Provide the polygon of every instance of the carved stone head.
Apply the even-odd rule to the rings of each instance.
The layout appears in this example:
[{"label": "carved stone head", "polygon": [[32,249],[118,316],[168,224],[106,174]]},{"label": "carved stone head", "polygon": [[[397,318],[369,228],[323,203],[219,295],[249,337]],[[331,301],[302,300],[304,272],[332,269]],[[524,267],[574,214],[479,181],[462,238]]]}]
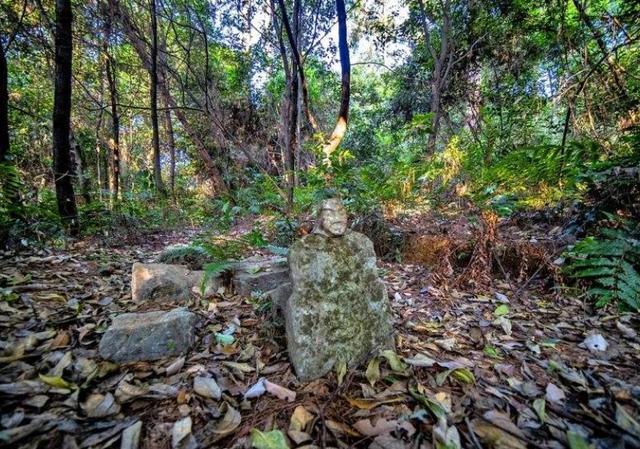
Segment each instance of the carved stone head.
[{"label": "carved stone head", "polygon": [[313,231],[315,234],[319,234],[331,237],[336,237],[344,235],[347,230],[348,220],[346,211],[340,199],[336,198],[331,198],[322,202],[319,209],[318,218],[316,225]]}]

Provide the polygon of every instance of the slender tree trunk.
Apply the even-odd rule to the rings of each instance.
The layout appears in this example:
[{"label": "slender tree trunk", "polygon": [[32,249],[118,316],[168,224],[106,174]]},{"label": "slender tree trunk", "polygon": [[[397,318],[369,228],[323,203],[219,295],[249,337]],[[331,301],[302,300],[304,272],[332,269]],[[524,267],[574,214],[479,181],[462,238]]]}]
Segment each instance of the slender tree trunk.
[{"label": "slender tree trunk", "polygon": [[341,71],[341,102],[337,121],[329,140],[322,150],[325,156],[325,163],[330,165],[330,158],[332,153],[336,150],[343,138],[346,132],[348,121],[350,98],[350,77],[351,67],[347,36],[347,21],[345,4],[344,0],[336,0],[336,7],[338,19],[338,44],[340,57]]},{"label": "slender tree trunk", "polygon": [[164,113],[165,119],[165,126],[167,137],[167,142],[170,158],[170,171],[169,178],[170,190],[174,203],[176,199],[175,192],[175,181],[176,159],[176,154],[175,141],[172,120],[171,115],[171,111],[168,104],[165,104],[165,109]]},{"label": "slender tree trunk", "polygon": [[89,178],[86,172],[86,161],[81,147],[77,140],[73,131],[70,131],[70,142],[73,171],[74,174],[79,182],[81,193],[86,205],[87,204],[91,203],[90,187]]},{"label": "slender tree trunk", "polygon": [[121,167],[120,144],[120,119],[118,107],[118,99],[117,70],[115,61],[109,50],[109,43],[111,39],[112,19],[113,12],[111,8],[107,10],[103,11],[104,17],[104,34],[103,51],[105,59],[105,69],[110,98],[110,104],[112,127],[112,132],[111,141],[109,142],[112,189],[113,200],[117,202],[120,194],[121,186]]},{"label": "slender tree trunk", "polygon": [[150,0],[151,24],[151,33],[152,37],[151,48],[150,88],[151,113],[152,135],[153,157],[153,171],[156,190],[161,195],[165,194],[161,173],[160,149],[159,136],[158,111],[158,34],[156,4],[156,0]]},{"label": "slender tree trunk", "polygon": [[573,0],[574,5],[578,11],[581,19],[589,29],[600,50],[603,57],[610,71],[621,98],[626,102],[628,98],[624,84],[618,74],[617,68],[610,57],[610,53],[599,32],[596,28],[588,15],[584,5],[578,0]]},{"label": "slender tree trunk", "polygon": [[9,99],[8,92],[8,66],[4,48],[0,43],[0,163],[5,163],[8,159],[10,145],[8,115],[8,103]]},{"label": "slender tree trunk", "polygon": [[56,0],[55,62],[56,67],[54,97],[53,128],[53,169],[59,214],[70,235],[75,236],[79,235],[79,224],[72,180],[70,152],[70,126],[72,79],[72,9],[70,0]]},{"label": "slender tree trunk", "polygon": [[[215,162],[211,156],[205,143],[189,122],[183,110],[178,107],[169,90],[166,82],[167,78],[162,65],[159,65],[160,73],[156,72],[157,76],[162,76],[163,82],[160,83],[160,91],[166,102],[174,111],[176,118],[185,132],[196,148],[205,167],[217,190],[224,193],[229,193],[221,173]],[[114,12],[119,19],[126,35],[133,46],[144,67],[151,72],[152,65],[147,45],[140,32],[131,21],[124,9],[120,8],[118,2],[113,2],[112,5]]]},{"label": "slender tree trunk", "polygon": [[291,49],[292,53],[292,58],[296,63],[297,69],[300,79],[300,86],[302,95],[303,107],[308,122],[314,132],[318,132],[319,130],[316,119],[311,112],[309,99],[308,88],[304,71],[303,62],[301,58],[298,43],[291,26],[284,2],[284,0],[278,0],[282,20]]}]

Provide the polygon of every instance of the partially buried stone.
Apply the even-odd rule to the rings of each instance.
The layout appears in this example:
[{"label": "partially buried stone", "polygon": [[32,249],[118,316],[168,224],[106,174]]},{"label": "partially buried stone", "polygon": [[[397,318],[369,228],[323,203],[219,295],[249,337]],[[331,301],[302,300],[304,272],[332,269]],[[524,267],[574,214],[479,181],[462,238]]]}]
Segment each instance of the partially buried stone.
[{"label": "partially buried stone", "polygon": [[184,308],[177,308],[167,312],[158,311],[143,313],[128,313],[116,316],[100,341],[99,350],[100,356],[105,359],[120,363],[147,360],[155,360],[184,353],[193,346],[195,339],[195,327],[197,323],[196,315]]},{"label": "partially buried stone", "polygon": [[233,267],[233,286],[236,293],[242,296],[249,297],[254,292],[266,293],[289,281],[289,273],[286,258],[282,257],[273,257],[269,258],[249,258],[237,263]]},{"label": "partially buried stone", "polygon": [[[204,275],[204,271],[193,271],[181,265],[151,264],[134,263],[132,269],[132,279],[131,283],[132,297],[134,301],[157,300],[179,304],[189,299],[193,291],[200,292]],[[220,277],[211,277],[205,285],[205,296],[212,294],[223,284]]]},{"label": "partially buried stone", "polygon": [[367,355],[381,349],[392,349],[394,345],[392,318],[385,286],[378,276],[375,255],[372,242],[362,234],[341,229],[340,207],[334,202],[329,204],[334,218],[320,217],[321,227],[331,221],[332,232],[316,232],[306,236],[291,246],[289,257],[289,266],[291,271],[292,293],[287,302],[285,314],[288,350],[290,358],[300,380],[306,381],[321,377],[332,369],[337,362],[345,362],[351,365],[358,362],[363,362]]}]

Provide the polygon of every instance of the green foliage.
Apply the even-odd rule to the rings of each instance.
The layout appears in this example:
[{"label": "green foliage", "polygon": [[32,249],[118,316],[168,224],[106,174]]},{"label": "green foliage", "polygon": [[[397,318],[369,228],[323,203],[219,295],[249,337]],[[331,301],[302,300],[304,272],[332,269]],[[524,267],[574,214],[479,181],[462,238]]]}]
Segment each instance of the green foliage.
[{"label": "green foliage", "polygon": [[231,269],[232,265],[229,261],[223,260],[212,262],[203,265],[204,276],[203,275],[200,287],[201,294],[204,295],[206,288],[207,283],[213,278],[225,271]]},{"label": "green foliage", "polygon": [[165,249],[160,255],[157,260],[158,263],[175,264],[182,264],[186,265],[191,269],[197,270],[202,269],[203,266],[212,260],[210,255],[204,247],[197,245],[177,245]]},{"label": "green foliage", "polygon": [[587,294],[596,300],[596,306],[601,307],[613,302],[618,302],[621,308],[636,311],[640,310],[640,275],[638,271],[640,267],[640,243],[637,224],[634,230],[628,228],[616,229],[605,229],[599,237],[587,237],[576,244],[566,255],[571,259],[567,267],[568,272],[575,278],[586,282],[588,286]]}]

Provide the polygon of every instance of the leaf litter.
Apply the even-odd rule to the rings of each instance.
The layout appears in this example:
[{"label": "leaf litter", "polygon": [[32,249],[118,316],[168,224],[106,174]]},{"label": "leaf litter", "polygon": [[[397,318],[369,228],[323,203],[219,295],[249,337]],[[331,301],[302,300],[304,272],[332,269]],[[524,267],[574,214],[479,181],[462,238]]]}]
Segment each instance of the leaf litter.
[{"label": "leaf litter", "polygon": [[83,242],[65,250],[42,250],[0,257],[0,419],[0,447],[193,448],[197,447],[276,448],[360,447],[365,448],[573,448],[640,447],[639,316],[603,310],[588,314],[580,300],[557,293],[549,294],[532,282],[525,286],[494,280],[483,295],[445,282],[432,282],[421,265],[382,263],[395,317],[397,350],[374,355],[361,366],[345,368],[309,383],[297,382],[287,358],[282,319],[258,306],[254,299],[220,295],[208,301],[196,296],[187,305],[206,320],[198,331],[196,347],[184,357],[119,365],[99,359],[97,345],[113,313],[144,311],[146,305],[133,303],[129,292],[131,263],[152,261],[161,248],[189,238],[179,234],[157,234],[138,246],[107,247],[95,242]]}]

